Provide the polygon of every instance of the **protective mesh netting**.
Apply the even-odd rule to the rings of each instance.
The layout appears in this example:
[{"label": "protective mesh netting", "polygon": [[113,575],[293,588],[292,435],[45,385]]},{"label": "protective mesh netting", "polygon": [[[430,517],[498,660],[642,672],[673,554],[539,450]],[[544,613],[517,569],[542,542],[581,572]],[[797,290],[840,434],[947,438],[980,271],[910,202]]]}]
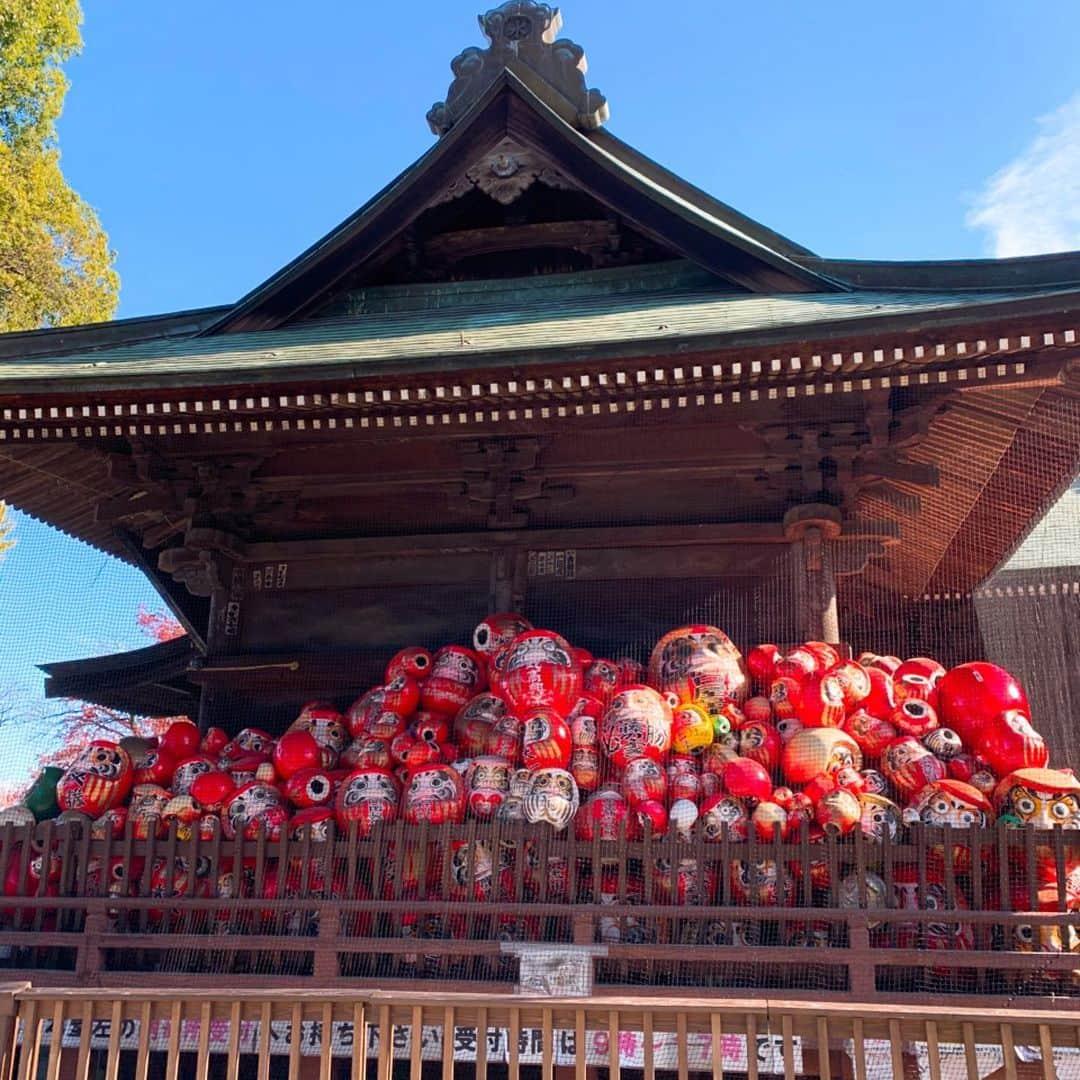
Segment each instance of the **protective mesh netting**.
[{"label": "protective mesh netting", "polygon": [[[514,587],[520,620],[492,619],[486,582],[368,591],[358,633],[369,645],[410,606],[427,632],[371,648],[348,690],[309,702],[283,679],[281,695],[217,683],[202,727],[146,720],[101,703],[103,675],[89,702],[43,702],[38,688],[17,687],[4,703],[12,717],[59,716],[60,730],[9,723],[1,730],[7,779],[18,788],[61,738],[61,809],[50,804],[59,773],[11,799],[0,833],[7,906],[0,914],[0,962],[13,971],[102,971],[119,981],[164,974],[258,982],[505,987],[520,983],[542,992],[579,992],[590,985],[911,994],[1074,995],[1080,879],[1080,790],[1075,719],[1080,709],[1080,486],[1076,480],[1080,409],[1056,414],[1051,445],[1024,437],[941,462],[937,485],[871,489],[850,515],[899,521],[898,537],[763,542],[651,561],[618,551],[603,564],[583,549],[527,551]],[[28,531],[5,565],[34,554],[47,603],[26,617],[33,661],[72,659],[149,643],[115,628],[94,639],[93,619],[160,606],[147,588],[105,570],[78,594],[84,624],[74,636],[47,580],[47,562],[75,558],[64,541]],[[715,514],[685,500],[680,490],[643,525],[776,520],[768,493],[759,511],[724,503],[722,483],[708,490]],[[807,633],[807,612],[824,577],[835,582],[837,641],[828,644]],[[349,595],[320,592],[311,653],[333,623],[350,622]],[[292,607],[244,629],[259,655],[287,635]],[[625,525],[598,493],[589,526]],[[563,440],[566,458],[588,456],[587,436]],[[148,614],[144,628],[164,642],[174,628]],[[1058,477],[1030,507],[1032,476]],[[982,497],[964,504],[958,494],[976,472]],[[557,510],[537,509],[533,524],[558,528]],[[432,526],[418,508],[416,532]]]}]

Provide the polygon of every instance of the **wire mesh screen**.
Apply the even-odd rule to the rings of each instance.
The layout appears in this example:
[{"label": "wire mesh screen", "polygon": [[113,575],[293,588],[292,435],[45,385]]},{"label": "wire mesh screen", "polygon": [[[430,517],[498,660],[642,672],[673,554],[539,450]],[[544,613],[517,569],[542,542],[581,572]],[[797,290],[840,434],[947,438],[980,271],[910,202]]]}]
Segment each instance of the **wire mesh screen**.
[{"label": "wire mesh screen", "polygon": [[[48,708],[38,685],[9,694],[2,750],[11,790],[0,820],[0,964],[14,973],[51,971],[133,985],[167,979],[213,984],[498,987],[562,996],[615,987],[687,987],[857,995],[1070,996],[1080,991],[1080,780],[1075,719],[1080,701],[1080,408],[1066,399],[1049,412],[1041,392],[1005,390],[1002,399],[964,398],[926,423],[909,449],[862,459],[852,449],[874,439],[856,406],[807,405],[762,433],[748,426],[664,431],[642,414],[591,434],[569,428],[525,452],[510,438],[448,446],[465,482],[447,483],[437,449],[424,449],[418,498],[450,500],[442,518],[415,502],[375,521],[379,495],[320,532],[335,510],[328,496],[303,504],[278,534],[220,556],[204,608],[166,609],[155,591],[138,593],[147,637],[76,651],[55,608],[35,616],[35,661],[48,662]],[[72,557],[57,538],[31,573],[16,546],[6,565],[46,578],[46,561]],[[26,724],[33,697],[52,726]],[[119,584],[100,585],[103,605],[114,611]],[[34,777],[26,742],[50,765]],[[38,526],[20,518],[17,541]]]}]

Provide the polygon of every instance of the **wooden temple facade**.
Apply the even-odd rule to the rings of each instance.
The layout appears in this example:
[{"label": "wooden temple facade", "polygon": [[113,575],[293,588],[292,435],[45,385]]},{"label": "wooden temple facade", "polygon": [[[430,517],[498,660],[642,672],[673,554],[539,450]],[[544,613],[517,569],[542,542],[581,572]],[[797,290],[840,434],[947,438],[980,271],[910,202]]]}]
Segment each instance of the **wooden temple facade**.
[{"label": "wooden temple facade", "polygon": [[[234,731],[250,723],[281,731],[310,697],[349,703],[402,644],[463,641],[490,610],[518,610],[601,653],[646,650],[666,629],[692,618],[722,625],[740,645],[817,639],[903,655],[929,650],[949,664],[981,656],[978,591],[1078,475],[1080,445],[1080,254],[936,263],[856,262],[820,257],[683,181],[609,133],[605,98],[585,84],[582,50],[557,36],[557,13],[531,0],[512,0],[481,19],[489,44],[458,56],[448,98],[429,113],[435,145],[355,214],[235,305],[0,337],[0,495],[13,506],[142,569],[187,631],[186,638],[127,654],[46,665],[47,691],[141,714],[184,715]],[[236,902],[230,936],[206,936],[222,901],[185,899],[163,945],[157,900],[86,896],[83,889],[90,851],[150,876],[145,842],[61,838],[67,898],[29,899],[20,921],[0,932],[14,978],[31,980],[18,1014],[37,1023],[52,1004],[28,1005],[42,986],[144,986],[150,996],[109,1015],[169,1015],[152,987],[333,988],[460,988],[462,955],[480,992],[512,983],[516,975],[481,904],[461,905],[469,933],[422,944],[401,936],[401,876],[367,901],[331,902],[306,886],[298,898]],[[733,910],[723,883],[716,904],[673,909],[674,879],[635,911],[654,932],[609,943],[596,983],[624,996],[602,1027],[619,1034],[619,1008],[653,1027],[644,996],[660,987],[729,987],[721,993],[871,1003],[941,992],[941,965],[917,950],[874,951],[873,928],[901,916],[834,905],[814,912],[835,947],[816,954],[808,983],[806,950],[723,938]],[[1028,996],[1057,1009],[1074,960],[1002,950],[996,936],[1020,916],[988,910],[964,912],[978,930],[975,949],[948,957],[952,988],[973,1006]],[[1039,723],[1060,762],[1079,767],[1075,638],[1050,665],[1032,649],[1023,677],[1037,699],[1045,670],[1066,672],[1045,690]],[[507,911],[569,945],[598,941],[595,896],[557,906],[543,890],[515,896]],[[366,841],[341,837],[318,854],[355,874],[381,875],[384,846],[472,841],[488,827],[475,823],[411,841],[403,827]],[[909,849],[811,852],[795,843],[776,861],[848,860],[858,872],[927,857],[933,837]],[[976,872],[986,909],[999,867],[1030,857],[1034,838],[993,834],[1001,859]],[[540,858],[563,858],[582,879],[611,854],[544,835]],[[755,1013],[677,1020],[673,1005],[656,1029],[754,1032]],[[1056,1012],[1017,1039],[1045,1046],[1075,1014]],[[170,837],[171,851],[222,860],[232,846]],[[1053,590],[1066,620],[1077,618],[1075,566]],[[685,851],[623,845],[621,859],[666,857],[674,875]],[[391,1037],[390,1004],[372,999],[360,1021]],[[894,1065],[917,1036],[866,1015],[895,1043]],[[303,1020],[346,1019],[342,1000],[328,996]],[[258,860],[316,857],[307,841],[302,852],[258,846]],[[777,1072],[795,1076],[794,1043],[780,1046]],[[775,922],[807,917],[796,909],[742,913]],[[392,1022],[429,1021],[427,999]],[[238,1017],[236,1001],[214,1001],[211,1017]],[[125,936],[111,922],[119,903],[134,921]],[[541,1010],[534,1019],[548,1034],[563,1021]],[[1062,860],[1075,842],[1059,832],[1053,841]],[[625,873],[612,910],[624,918]],[[975,1027],[956,1037],[974,1049]],[[412,897],[420,914],[439,904]]]}]

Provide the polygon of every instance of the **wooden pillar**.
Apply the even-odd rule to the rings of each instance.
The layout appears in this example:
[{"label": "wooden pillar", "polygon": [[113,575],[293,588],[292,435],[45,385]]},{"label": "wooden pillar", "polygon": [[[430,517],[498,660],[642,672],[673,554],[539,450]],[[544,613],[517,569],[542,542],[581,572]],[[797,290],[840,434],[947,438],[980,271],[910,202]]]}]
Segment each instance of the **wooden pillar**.
[{"label": "wooden pillar", "polygon": [[493,551],[491,559],[489,598],[489,613],[511,612],[520,613],[524,607],[527,582],[527,552],[513,548],[506,548]]},{"label": "wooden pillar", "polygon": [[828,542],[839,538],[841,530],[841,514],[835,507],[822,504],[803,504],[792,508],[784,515],[784,534],[795,546],[798,553],[802,587],[800,593],[803,599],[800,622],[804,639],[839,644],[840,634],[835,573]]}]

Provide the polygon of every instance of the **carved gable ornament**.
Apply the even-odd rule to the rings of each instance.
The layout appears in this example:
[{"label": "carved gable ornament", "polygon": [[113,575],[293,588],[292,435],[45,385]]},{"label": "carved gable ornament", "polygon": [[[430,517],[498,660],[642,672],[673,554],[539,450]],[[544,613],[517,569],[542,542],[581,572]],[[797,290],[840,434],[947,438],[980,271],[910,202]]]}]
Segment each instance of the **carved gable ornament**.
[{"label": "carved gable ornament", "polygon": [[503,205],[509,205],[515,201],[537,181],[551,188],[566,190],[572,188],[564,176],[533,151],[508,138],[504,138],[488,153],[475,163],[460,177],[436,196],[430,206],[451,201],[476,188]]},{"label": "carved gable ornament", "polygon": [[486,49],[468,47],[451,62],[454,78],[445,101],[436,103],[426,116],[435,135],[445,135],[503,70],[515,63],[524,64],[538,75],[574,107],[580,127],[595,130],[610,116],[606,98],[597,90],[588,88],[585,81],[586,63],[583,47],[567,39],[556,38],[563,23],[559,9],[533,0],[508,0],[500,6],[477,18],[490,43]]}]

